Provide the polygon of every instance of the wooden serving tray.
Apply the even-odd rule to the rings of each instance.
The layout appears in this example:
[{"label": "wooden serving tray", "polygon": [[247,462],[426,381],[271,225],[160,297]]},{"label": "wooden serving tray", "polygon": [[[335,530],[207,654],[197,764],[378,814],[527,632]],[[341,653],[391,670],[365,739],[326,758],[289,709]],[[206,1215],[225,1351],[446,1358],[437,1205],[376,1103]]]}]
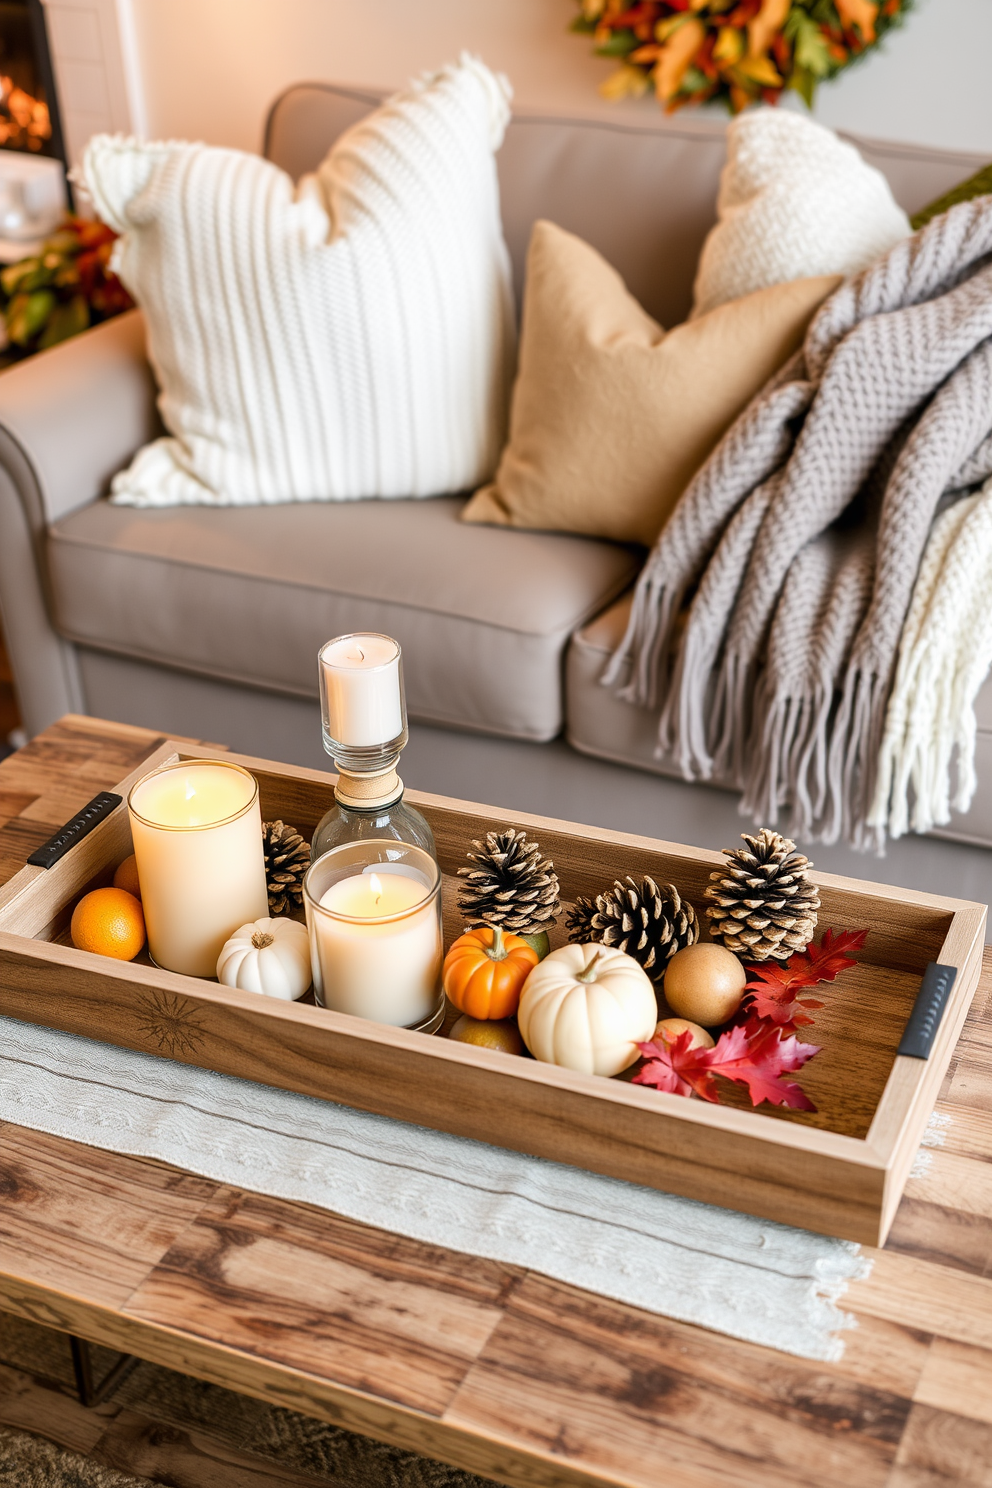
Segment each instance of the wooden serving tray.
[{"label": "wooden serving tray", "polygon": [[[0,1013],[551,1159],[782,1222],[873,1244],[883,1243],[977,984],[984,940],[986,906],[819,873],[820,925],[871,932],[858,965],[823,990],[824,1005],[807,1035],[824,1050],[802,1073],[802,1084],[819,1108],[816,1114],[750,1107],[745,1091],[720,1081],[722,1106],[566,1070],[326,1011],[305,1003],[284,1003],[161,970],[146,962],[121,963],[74,949],[66,934],[71,910],[82,892],[110,880],[115,867],[132,849],[126,806],[122,804],[51,868],[26,866],[0,892]],[[724,860],[713,852],[412,792],[408,794],[434,829],[445,885],[445,944],[462,929],[454,901],[454,876],[472,839],[494,828],[523,827],[553,860],[566,902],[630,873],[675,883],[700,912],[709,873]],[[218,758],[246,765],[259,781],[263,820],[282,818],[308,836],[332,803],[334,775],[167,742],[115,788],[122,797],[143,773],[173,758]],[[927,1060],[896,1054],[929,962],[956,967],[956,978]]]}]

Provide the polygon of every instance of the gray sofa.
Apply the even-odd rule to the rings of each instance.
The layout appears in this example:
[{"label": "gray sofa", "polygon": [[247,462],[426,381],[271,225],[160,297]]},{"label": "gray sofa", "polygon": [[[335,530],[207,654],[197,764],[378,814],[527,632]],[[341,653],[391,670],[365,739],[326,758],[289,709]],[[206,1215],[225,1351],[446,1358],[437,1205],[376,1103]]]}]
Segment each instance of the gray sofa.
[{"label": "gray sofa", "polygon": [[[440,728],[528,741],[549,741],[563,731],[573,749],[662,774],[675,772],[655,756],[652,718],[615,700],[597,684],[604,659],[621,634],[628,592],[644,556],[640,550],[577,537],[477,527],[457,521],[463,495],[433,500],[294,505],[271,508],[137,510],[113,507],[102,499],[111,477],[160,428],[139,313],[133,312],[0,375],[0,605],[26,727],[32,734],[66,711],[86,712],[227,742],[256,753],[311,757],[286,745],[294,731],[315,728],[316,651],[329,635],[351,629],[385,630],[403,643],[410,717]],[[546,216],[591,242],[619,269],[633,293],[666,326],[686,316],[697,254],[711,222],[724,147],[720,122],[702,118],[674,125],[648,116],[639,125],[515,117],[499,157],[504,223],[519,292],[530,226]],[[267,122],[265,153],[295,176],[316,165],[337,133],[375,104],[376,96],[323,85],[302,85],[279,98]],[[886,173],[900,202],[911,212],[977,167],[979,158],[857,141],[865,156]],[[992,688],[982,696],[979,801],[949,835],[992,847]]]}]

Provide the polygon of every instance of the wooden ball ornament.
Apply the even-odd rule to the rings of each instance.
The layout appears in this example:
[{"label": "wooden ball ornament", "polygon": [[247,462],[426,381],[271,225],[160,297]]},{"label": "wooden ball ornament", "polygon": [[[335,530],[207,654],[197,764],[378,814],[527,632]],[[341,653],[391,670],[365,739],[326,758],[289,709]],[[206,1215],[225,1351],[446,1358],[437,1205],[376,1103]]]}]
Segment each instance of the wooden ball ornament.
[{"label": "wooden ball ornament", "polygon": [[659,1042],[664,1034],[670,1045],[684,1032],[689,1031],[693,1037],[689,1048],[713,1048],[714,1040],[707,1030],[698,1024],[684,1018],[672,1017],[659,1021],[652,1039]]},{"label": "wooden ball ornament", "polygon": [[723,1024],[738,1011],[743,997],[747,979],[745,968],[735,955],[721,946],[710,943],[698,943],[678,951],[669,962],[664,979],[664,995],[669,1007],[676,1016],[709,1028]]}]

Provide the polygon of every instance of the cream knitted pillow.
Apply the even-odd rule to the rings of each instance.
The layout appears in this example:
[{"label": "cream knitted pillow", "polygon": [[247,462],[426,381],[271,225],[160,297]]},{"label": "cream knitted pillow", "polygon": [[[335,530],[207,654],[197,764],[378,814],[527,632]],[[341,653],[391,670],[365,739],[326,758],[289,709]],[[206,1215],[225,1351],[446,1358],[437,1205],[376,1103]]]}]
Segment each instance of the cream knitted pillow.
[{"label": "cream knitted pillow", "polygon": [[508,86],[475,59],[467,58],[398,96],[340,137],[315,175],[298,184],[261,157],[194,144],[146,144],[101,135],[89,143],[84,162],[85,181],[100,216],[123,234],[115,255],[119,274],[147,316],[150,357],[161,388],[160,410],[171,435],[144,448],[113,484],[114,501],[138,506],[264,504],[300,500],[425,496],[473,487],[493,472],[504,434],[514,335],[509,262],[502,236],[494,155],[508,119]]},{"label": "cream knitted pillow", "polygon": [[695,282],[693,315],[703,314],[719,305],[770,285],[817,275],[855,273],[911,233],[910,221],[895,201],[884,177],[831,130],[786,109],[764,107],[738,117],[727,129],[727,161],[722,174],[717,206],[718,221],[705,241]]}]

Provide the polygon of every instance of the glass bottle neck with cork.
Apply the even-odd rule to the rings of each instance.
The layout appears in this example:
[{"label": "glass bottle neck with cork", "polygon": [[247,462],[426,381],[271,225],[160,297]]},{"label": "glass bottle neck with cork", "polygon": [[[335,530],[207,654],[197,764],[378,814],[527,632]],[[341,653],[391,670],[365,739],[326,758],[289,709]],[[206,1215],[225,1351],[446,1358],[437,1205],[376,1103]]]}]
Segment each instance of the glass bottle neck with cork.
[{"label": "glass bottle neck with cork", "polygon": [[431,828],[421,813],[404,799],[403,785],[393,765],[385,777],[351,775],[339,766],[339,775],[334,804],[319,823],[312,840],[311,862],[344,842],[379,839],[393,839],[420,847],[436,860],[436,849]]}]

